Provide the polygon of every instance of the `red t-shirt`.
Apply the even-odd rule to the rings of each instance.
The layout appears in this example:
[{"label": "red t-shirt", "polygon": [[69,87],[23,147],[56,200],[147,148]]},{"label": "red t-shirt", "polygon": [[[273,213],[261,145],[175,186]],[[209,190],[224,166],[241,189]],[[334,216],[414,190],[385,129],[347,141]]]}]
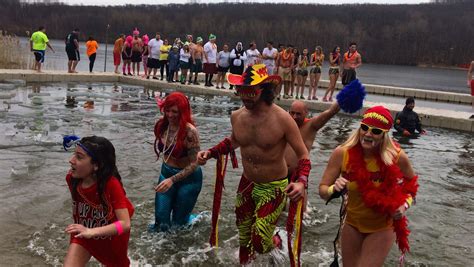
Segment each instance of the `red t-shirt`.
[{"label": "red t-shirt", "polygon": [[[118,220],[113,210],[127,208],[130,216],[134,214],[134,207],[126,196],[125,191],[119,181],[116,177],[111,177],[107,183],[104,192],[108,208],[107,215],[103,210],[97,189],[97,183],[87,188],[82,188],[80,183],[77,187],[77,194],[76,199],[73,199],[72,206],[74,223],[81,224],[89,228],[100,227],[113,223]],[[71,233],[70,243],[75,243],[80,245],[85,248],[88,252],[100,262],[107,266],[129,266],[130,262],[127,254],[130,231],[119,236],[98,237],[89,239],[75,237]],[[72,176],[70,173],[65,177],[70,190],[72,193]]]}]

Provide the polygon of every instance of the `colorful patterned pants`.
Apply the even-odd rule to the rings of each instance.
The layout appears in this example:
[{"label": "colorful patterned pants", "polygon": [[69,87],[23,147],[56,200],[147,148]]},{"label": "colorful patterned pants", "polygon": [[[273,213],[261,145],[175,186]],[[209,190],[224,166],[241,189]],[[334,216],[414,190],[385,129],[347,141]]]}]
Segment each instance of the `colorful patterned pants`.
[{"label": "colorful patterned pants", "polygon": [[237,192],[235,214],[236,212],[236,222],[239,232],[239,246],[240,244],[239,256],[241,264],[246,264],[250,262],[256,252],[261,253],[266,253],[270,251],[274,248],[273,239],[273,234],[278,219],[285,206],[286,200],[286,195],[283,191],[288,184],[287,178],[267,183],[256,183],[249,181],[243,174]]}]

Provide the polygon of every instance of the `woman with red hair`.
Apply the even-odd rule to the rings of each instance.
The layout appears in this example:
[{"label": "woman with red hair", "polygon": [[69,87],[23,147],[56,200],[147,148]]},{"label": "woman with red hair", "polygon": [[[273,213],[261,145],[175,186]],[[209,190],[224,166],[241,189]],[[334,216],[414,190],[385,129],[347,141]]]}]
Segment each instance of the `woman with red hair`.
[{"label": "woman with red hair", "polygon": [[197,130],[191,117],[191,110],[189,102],[186,96],[179,92],[173,92],[164,99],[164,101],[158,103],[160,110],[164,115],[155,125],[154,131],[155,135],[155,141],[154,148],[158,158],[162,154],[163,162],[157,187],[155,186],[156,195],[155,200],[155,221],[154,230],[167,231],[171,225],[184,225],[188,223],[190,216],[202,187],[202,172],[197,162],[197,154],[200,150],[199,137]]}]

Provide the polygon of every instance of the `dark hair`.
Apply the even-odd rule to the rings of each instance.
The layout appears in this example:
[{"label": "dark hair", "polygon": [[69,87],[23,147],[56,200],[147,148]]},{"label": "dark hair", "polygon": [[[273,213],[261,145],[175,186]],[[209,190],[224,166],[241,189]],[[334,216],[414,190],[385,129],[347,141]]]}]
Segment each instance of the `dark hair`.
[{"label": "dark hair", "polygon": [[273,46],[273,42],[271,41],[267,41],[267,44],[269,44]]},{"label": "dark hair", "polygon": [[333,54],[336,53],[337,48],[339,48],[339,46],[335,46],[332,51]]},{"label": "dark hair", "polygon": [[80,31],[79,28],[75,28],[74,31],[79,32]]},{"label": "dark hair", "polygon": [[357,43],[355,42],[351,42],[349,45],[349,47],[353,45],[356,45],[357,47]]},{"label": "dark hair", "polygon": [[273,88],[274,90],[274,84],[271,83],[261,84],[260,88],[263,89],[261,95],[260,94],[260,99],[264,101],[267,105],[271,105],[273,102],[275,96],[274,95]]},{"label": "dark hair", "polygon": [[45,27],[43,26],[39,26],[38,30],[41,31],[45,29]]},{"label": "dark hair", "polygon": [[89,36],[88,40],[91,41],[93,41],[95,39],[91,36]]},{"label": "dark hair", "polygon": [[406,100],[406,105],[413,103],[415,103],[415,99],[412,97],[408,97]]},{"label": "dark hair", "polygon": [[[97,192],[99,196],[104,213],[108,215],[111,210],[109,210],[110,203],[107,202],[104,192],[107,183],[111,178],[113,176],[117,178],[122,185],[121,177],[116,166],[116,162],[115,149],[112,143],[107,138],[96,136],[91,136],[89,137],[84,137],[80,140],[80,144],[86,148],[91,155],[91,161],[93,164],[97,164],[98,168],[95,174],[97,186]],[[77,187],[80,181],[79,179],[72,179],[72,196],[74,200],[77,195]]]},{"label": "dark hair", "polygon": [[292,48],[295,47],[291,44],[288,44],[287,47],[287,48],[290,47],[288,48]]},{"label": "dark hair", "polygon": [[279,42],[278,47],[284,47],[285,45],[281,43],[280,44]]}]

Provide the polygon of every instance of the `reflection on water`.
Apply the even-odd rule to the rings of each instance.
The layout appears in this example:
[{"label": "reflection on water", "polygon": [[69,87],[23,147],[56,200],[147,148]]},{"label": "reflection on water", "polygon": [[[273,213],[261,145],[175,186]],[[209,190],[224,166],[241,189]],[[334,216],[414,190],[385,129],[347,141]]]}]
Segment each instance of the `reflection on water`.
[{"label": "reflection on water", "polygon": [[[196,224],[186,229],[169,233],[149,233],[146,226],[154,220],[154,196],[153,185],[160,167],[152,148],[154,122],[160,116],[153,96],[165,96],[166,92],[149,90],[135,86],[107,84],[64,84],[34,84],[23,87],[14,86],[7,90],[10,98],[5,96],[0,104],[0,201],[8,205],[0,205],[0,219],[1,235],[0,252],[4,265],[60,265],[68,247],[68,237],[64,232],[65,226],[71,222],[70,197],[64,178],[67,171],[70,153],[63,150],[60,143],[64,134],[74,134],[82,136],[95,134],[105,136],[111,140],[116,148],[118,164],[128,196],[136,206],[133,222],[129,253],[134,263],[216,266],[214,265],[238,265],[237,253],[238,239],[233,210],[234,196],[241,170],[228,170],[220,220],[219,250],[209,248],[208,241],[214,179],[214,161],[203,168],[205,177],[202,191],[196,206],[199,219]],[[472,134],[428,127],[428,135],[415,139],[399,139],[420,177],[420,189],[417,205],[409,210],[412,252],[407,259],[407,266],[469,266],[474,259],[472,255],[473,244],[471,231],[474,227],[472,190],[473,156]],[[359,122],[351,117],[341,115],[334,118],[319,132],[311,154],[313,166],[309,192],[311,211],[305,221],[302,257],[303,264],[309,266],[327,266],[332,258],[332,243],[338,222],[338,200],[326,206],[317,194],[317,186],[332,150],[347,138]],[[190,97],[203,148],[208,148],[230,133],[229,113],[241,105],[228,98],[194,95]],[[385,266],[395,266],[399,255],[394,245]],[[268,265],[274,260],[268,256],[258,258],[259,265]]]}]

